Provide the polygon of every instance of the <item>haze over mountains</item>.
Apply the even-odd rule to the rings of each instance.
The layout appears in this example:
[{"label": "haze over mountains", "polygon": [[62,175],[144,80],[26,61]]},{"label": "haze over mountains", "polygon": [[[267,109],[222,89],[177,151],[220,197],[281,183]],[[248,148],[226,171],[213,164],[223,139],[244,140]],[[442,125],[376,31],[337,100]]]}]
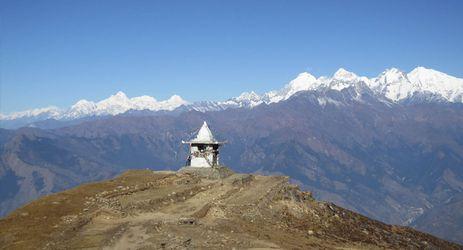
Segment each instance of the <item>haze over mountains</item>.
[{"label": "haze over mountains", "polygon": [[[159,101],[149,96],[142,96],[130,98],[120,91],[106,99],[97,102],[89,101],[84,99],[79,101],[67,109],[60,109],[53,106],[12,113],[8,115],[0,114],[1,127],[14,128],[26,125],[33,122],[50,119],[67,121],[82,118],[121,114],[131,110],[164,111],[172,111],[181,107],[187,110],[195,110],[203,112],[221,110],[229,108],[246,107],[251,108],[261,104],[276,103],[289,98],[296,93],[302,91],[326,90],[330,89],[339,91],[352,86],[369,89],[379,98],[392,102],[421,101],[443,101],[455,103],[463,103],[463,80],[438,71],[422,67],[418,67],[408,73],[395,68],[387,69],[375,78],[362,77],[341,68],[331,77],[321,77],[317,78],[307,72],[301,73],[293,80],[279,90],[275,90],[259,95],[253,92],[245,92],[238,96],[225,101],[206,101],[190,103],[175,94],[167,100]],[[325,103],[330,100],[320,100],[320,104]]]},{"label": "haze over mountains", "polygon": [[[108,178],[129,168],[177,169],[185,163],[187,149],[181,147],[180,140],[189,138],[206,119],[217,138],[230,141],[221,152],[222,163],[238,171],[286,174],[305,189],[312,191],[317,198],[330,201],[368,216],[388,223],[412,226],[450,240],[463,242],[463,214],[454,212],[463,203],[463,125],[462,80],[436,71],[420,67],[407,74],[395,69],[389,69],[375,78],[360,77],[341,68],[333,77],[316,77],[304,72],[280,90],[258,95],[251,92],[223,102],[184,103],[173,101],[155,108],[139,108],[133,103],[141,103],[120,93],[104,101],[89,106],[98,108],[84,112],[70,123],[64,118],[44,116],[21,123],[30,127],[13,130],[0,129],[0,189],[5,190],[0,197],[0,211],[3,215],[22,204],[43,195],[62,190],[86,182]],[[38,117],[30,115],[2,121],[2,125],[22,119]],[[69,111],[58,111],[62,115]],[[103,112],[101,107],[110,108]]]}]

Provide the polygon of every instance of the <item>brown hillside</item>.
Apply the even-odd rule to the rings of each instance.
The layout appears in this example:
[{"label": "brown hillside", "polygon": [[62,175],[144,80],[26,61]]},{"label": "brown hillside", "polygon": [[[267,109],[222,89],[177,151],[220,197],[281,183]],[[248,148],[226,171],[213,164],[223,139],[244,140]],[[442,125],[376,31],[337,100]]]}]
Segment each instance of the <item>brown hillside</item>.
[{"label": "brown hillside", "polygon": [[228,171],[214,172],[210,175],[200,172],[189,171],[177,172],[155,172],[147,170],[131,170],[112,180],[84,185],[66,191],[41,198],[15,211],[0,221],[0,249],[100,249],[106,247],[116,249],[207,249],[234,248],[238,249],[255,248],[294,249],[324,248],[331,249],[375,249],[379,248],[402,249],[406,248],[425,249],[458,249],[462,247],[406,227],[390,226],[328,203],[315,201],[309,193],[300,191],[297,187],[288,183],[288,178],[280,176],[263,176],[232,173]]}]

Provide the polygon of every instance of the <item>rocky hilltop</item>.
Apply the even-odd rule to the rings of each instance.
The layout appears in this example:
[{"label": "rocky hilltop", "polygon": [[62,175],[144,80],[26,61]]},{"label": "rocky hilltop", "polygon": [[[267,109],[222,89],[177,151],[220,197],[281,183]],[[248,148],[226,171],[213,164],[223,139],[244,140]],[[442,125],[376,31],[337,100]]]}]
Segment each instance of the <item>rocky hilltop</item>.
[{"label": "rocky hilltop", "polygon": [[283,176],[265,176],[234,173],[227,169],[223,168],[219,170],[193,171],[187,168],[178,172],[168,171],[131,170],[114,179],[102,182],[87,184],[59,193],[43,197],[15,211],[0,221],[0,249],[74,249],[78,248],[149,249],[207,249],[234,248],[238,249],[257,248],[293,249],[325,248],[372,249],[381,248],[402,249],[406,248],[427,249],[460,249],[460,246],[409,228],[384,224],[329,203],[314,200],[309,192],[304,192],[288,182],[288,178]]}]

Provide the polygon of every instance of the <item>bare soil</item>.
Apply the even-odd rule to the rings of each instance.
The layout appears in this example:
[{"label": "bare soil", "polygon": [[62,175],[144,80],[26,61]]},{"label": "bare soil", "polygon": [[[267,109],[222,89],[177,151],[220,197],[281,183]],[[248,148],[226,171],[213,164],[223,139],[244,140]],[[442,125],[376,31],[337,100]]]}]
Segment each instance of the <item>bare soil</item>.
[{"label": "bare soil", "polygon": [[315,249],[463,249],[459,245],[448,242],[410,228],[388,225],[371,219],[329,203],[314,200],[309,192],[301,192],[297,186],[289,184],[287,177],[238,174],[228,171],[224,174],[209,175],[203,172],[187,171],[180,172],[140,170],[131,170],[112,180],[84,185],[59,193],[43,197],[15,211],[0,221],[0,249]]}]

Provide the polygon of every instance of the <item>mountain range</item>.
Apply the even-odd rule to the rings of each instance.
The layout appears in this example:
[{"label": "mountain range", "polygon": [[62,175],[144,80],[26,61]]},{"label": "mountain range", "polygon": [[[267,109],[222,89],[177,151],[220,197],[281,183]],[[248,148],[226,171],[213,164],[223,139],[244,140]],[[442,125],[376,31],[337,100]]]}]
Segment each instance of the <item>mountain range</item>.
[{"label": "mountain range", "polygon": [[[0,114],[0,126],[7,128],[15,128],[30,125],[38,121],[49,120],[68,121],[96,117],[117,115],[131,111],[160,111],[193,110],[204,112],[222,110],[229,108],[238,108],[243,107],[252,108],[262,104],[275,103],[286,100],[296,93],[303,91],[326,90],[330,89],[339,91],[354,86],[371,90],[377,97],[388,102],[425,101],[463,103],[463,80],[432,69],[418,67],[407,73],[395,68],[387,69],[376,77],[372,78],[359,76],[342,68],[336,71],[332,77],[321,77],[317,78],[307,72],[303,72],[281,89],[272,91],[259,95],[254,92],[244,92],[239,96],[223,101],[203,101],[190,103],[175,94],[167,100],[159,101],[150,96],[142,96],[130,98],[120,91],[106,99],[96,102],[83,99],[77,102],[68,109],[60,109],[53,106],[5,114]],[[321,105],[330,100],[320,100]]]},{"label": "mountain range", "polygon": [[[407,74],[395,69],[387,70],[375,78],[360,77],[341,69],[331,77],[316,78],[307,73],[301,74],[281,89],[260,95],[250,92],[226,101],[187,103],[167,110],[129,109],[122,113],[94,114],[73,119],[42,117],[18,129],[0,129],[0,214],[5,215],[13,209],[38,197],[66,189],[82,183],[112,177],[126,169],[141,168],[176,170],[185,163],[187,149],[181,146],[181,140],[189,139],[205,120],[219,140],[228,140],[221,153],[221,162],[239,172],[287,175],[304,189],[312,191],[314,196],[387,223],[411,226],[449,240],[463,242],[463,214],[459,212],[463,203],[463,125],[462,80],[433,70],[418,68]],[[133,100],[120,93],[121,100]]]}]

